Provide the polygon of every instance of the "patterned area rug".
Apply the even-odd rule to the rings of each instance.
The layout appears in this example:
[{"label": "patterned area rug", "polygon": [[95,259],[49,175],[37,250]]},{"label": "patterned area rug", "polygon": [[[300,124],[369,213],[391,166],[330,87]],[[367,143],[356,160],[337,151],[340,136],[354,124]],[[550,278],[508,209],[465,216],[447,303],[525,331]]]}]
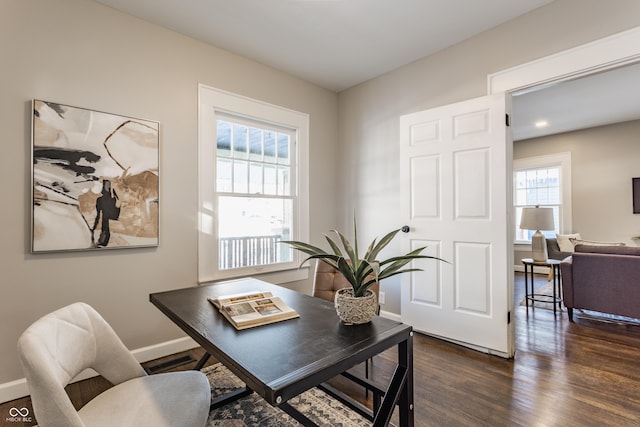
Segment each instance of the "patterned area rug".
[{"label": "patterned area rug", "polygon": [[[207,423],[207,427],[243,427],[247,426],[272,427],[280,427],[301,426],[298,422],[283,411],[270,405],[254,392],[248,396],[211,411]],[[318,389],[314,388],[290,400],[289,403],[317,424],[323,426],[371,426],[370,422]],[[207,376],[211,384],[212,398],[219,396],[239,388],[244,387],[244,383],[221,364],[218,363],[201,369]]]},{"label": "patterned area rug", "polygon": [[[574,309],[574,318],[607,323],[628,327],[640,327],[640,319],[633,318],[581,309]],[[546,295],[551,300],[553,291],[552,290],[553,283],[550,281],[537,290],[536,289],[536,294]],[[553,310],[552,302],[534,301],[534,307],[550,310]],[[559,311],[566,312],[566,308],[562,303]],[[518,305],[525,306],[525,300],[523,299]]]},{"label": "patterned area rug", "polygon": [[[543,300],[548,298],[548,302],[546,301],[533,301],[533,307],[545,309],[549,310],[553,310],[553,306],[551,301],[553,296],[553,283],[551,280],[534,292],[539,296],[535,297]],[[524,298],[519,305],[522,306],[526,306],[526,301]],[[564,305],[560,304],[559,311],[565,311]],[[529,304],[530,308],[532,303],[530,300]],[[558,310],[558,306],[556,304],[556,310]],[[561,297],[561,295],[557,295],[557,297]]]}]

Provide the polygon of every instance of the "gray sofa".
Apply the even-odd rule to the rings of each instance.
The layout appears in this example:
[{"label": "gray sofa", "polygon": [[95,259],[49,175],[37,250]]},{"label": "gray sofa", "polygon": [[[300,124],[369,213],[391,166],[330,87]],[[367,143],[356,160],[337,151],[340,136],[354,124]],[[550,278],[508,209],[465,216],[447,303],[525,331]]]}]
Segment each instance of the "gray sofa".
[{"label": "gray sofa", "polygon": [[640,261],[640,247],[616,246],[599,246],[577,245],[573,254],[561,263],[563,302],[567,308],[569,320],[573,322],[573,308],[582,309],[635,318],[640,318]]}]

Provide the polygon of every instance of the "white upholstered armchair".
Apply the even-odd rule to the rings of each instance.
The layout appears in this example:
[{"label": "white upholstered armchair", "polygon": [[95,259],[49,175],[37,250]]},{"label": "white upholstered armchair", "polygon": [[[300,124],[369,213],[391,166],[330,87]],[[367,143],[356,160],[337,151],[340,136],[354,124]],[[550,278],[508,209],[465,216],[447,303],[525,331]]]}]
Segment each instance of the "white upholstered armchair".
[{"label": "white upholstered armchair", "polygon": [[[89,304],[75,303],[42,317],[30,326],[18,340],[18,351],[29,388],[36,419],[41,427],[124,426],[184,426],[203,427],[208,417],[210,402],[210,385],[205,375],[196,371],[178,372],[148,375],[122,342],[107,322]],[[114,385],[76,411],[64,388],[72,379],[86,368],[92,368]]]}]

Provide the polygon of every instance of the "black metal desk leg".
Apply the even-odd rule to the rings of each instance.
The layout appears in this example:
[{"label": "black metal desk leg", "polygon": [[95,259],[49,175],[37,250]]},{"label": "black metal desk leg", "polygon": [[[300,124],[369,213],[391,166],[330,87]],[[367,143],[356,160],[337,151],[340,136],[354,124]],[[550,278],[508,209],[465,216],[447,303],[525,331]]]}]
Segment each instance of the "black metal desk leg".
[{"label": "black metal desk leg", "polygon": [[404,341],[398,344],[398,364],[392,377],[388,388],[381,405],[374,417],[372,427],[379,427],[388,426],[395,406],[397,405],[399,410],[399,423],[400,427],[414,427],[413,379],[413,348],[412,344],[413,332],[411,332],[410,336]]},{"label": "black metal desk leg", "polygon": [[406,366],[407,370],[407,377],[405,385],[400,397],[399,404],[399,419],[401,427],[405,426],[410,427],[414,427],[414,403],[413,398],[414,394],[413,375],[413,331],[408,339],[408,340],[399,344],[398,353],[399,351],[398,358],[400,366]]},{"label": "black metal desk leg", "polygon": [[209,353],[205,353],[197,363],[195,367],[194,366],[194,370],[199,371],[201,370],[209,359],[210,358],[210,354]]}]

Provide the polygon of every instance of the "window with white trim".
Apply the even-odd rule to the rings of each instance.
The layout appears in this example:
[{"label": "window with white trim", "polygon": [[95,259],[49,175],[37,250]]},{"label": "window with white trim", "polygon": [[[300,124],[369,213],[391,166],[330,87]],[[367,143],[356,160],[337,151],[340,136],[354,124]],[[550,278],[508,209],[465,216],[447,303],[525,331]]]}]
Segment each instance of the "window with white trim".
[{"label": "window with white trim", "polygon": [[280,240],[308,240],[308,115],[204,86],[200,86],[199,132],[200,188],[199,282],[224,278],[270,274],[269,280],[275,282],[303,279],[307,271],[301,272],[297,269],[301,256]]},{"label": "window with white trim", "polygon": [[513,188],[514,213],[513,224],[515,231],[515,244],[526,244],[531,242],[531,237],[537,230],[523,230],[519,228],[523,208],[536,206],[552,208],[554,212],[554,220],[555,230],[540,230],[546,237],[555,238],[556,233],[561,234],[569,233],[571,229],[571,165],[570,153],[557,154],[513,160],[513,177],[514,181]]}]

